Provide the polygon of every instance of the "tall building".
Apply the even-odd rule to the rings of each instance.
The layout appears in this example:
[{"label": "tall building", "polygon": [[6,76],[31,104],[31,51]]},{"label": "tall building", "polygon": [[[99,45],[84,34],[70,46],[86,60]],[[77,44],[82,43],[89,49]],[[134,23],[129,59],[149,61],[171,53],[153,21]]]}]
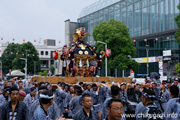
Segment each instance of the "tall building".
[{"label": "tall building", "polygon": [[[87,32],[92,35],[94,27],[103,21],[109,21],[110,19],[114,19],[118,21],[122,21],[126,24],[129,29],[130,35],[134,41],[137,49],[137,55],[134,59],[140,63],[141,63],[141,67],[135,72],[135,76],[142,76],[148,72],[160,72],[161,75],[169,77],[172,76],[177,76],[175,68],[175,64],[179,62],[179,58],[180,48],[179,44],[175,42],[176,36],[175,38],[175,33],[178,29],[177,25],[174,19],[179,13],[177,6],[180,2],[180,0],[100,0],[95,3],[84,8],[80,14],[78,20],[78,26],[82,26],[86,27]],[[93,40],[92,44],[94,44],[93,35],[85,40],[89,42]],[[146,52],[146,45],[149,45],[149,50],[150,51]],[[121,74],[116,75],[118,76],[122,76],[120,70],[117,72]],[[147,71],[147,61],[149,64],[149,68]]]},{"label": "tall building", "polygon": [[65,21],[65,45],[67,45],[67,47],[71,47],[71,45],[73,42],[73,38],[72,33],[76,32],[76,30],[78,26],[77,22],[71,22],[69,18],[68,20]]}]

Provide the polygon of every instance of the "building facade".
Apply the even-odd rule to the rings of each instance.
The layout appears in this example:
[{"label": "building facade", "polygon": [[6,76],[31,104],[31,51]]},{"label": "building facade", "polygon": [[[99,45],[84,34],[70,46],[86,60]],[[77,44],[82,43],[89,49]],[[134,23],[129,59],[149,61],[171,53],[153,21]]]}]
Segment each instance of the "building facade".
[{"label": "building facade", "polygon": [[54,60],[53,57],[53,52],[56,51],[57,51],[57,52],[62,50],[62,47],[59,47],[55,45],[56,41],[51,39],[48,39],[43,41],[43,45],[35,45],[35,47],[39,55],[39,58],[41,63],[40,68],[41,66],[40,70],[42,71],[46,70],[49,71],[49,67],[50,69],[51,65],[54,65],[55,69],[54,75],[55,74],[62,74],[62,61],[60,60]]},{"label": "building facade", "polygon": [[[160,69],[163,71],[162,75],[170,77],[171,76],[177,76],[176,71],[174,66],[179,60],[179,56],[180,48],[179,44],[175,42],[176,36],[175,38],[175,33],[178,29],[177,25],[174,19],[179,13],[177,6],[180,2],[180,0],[99,0],[99,1],[83,9],[79,16],[78,21],[79,26],[83,26],[86,27],[86,31],[92,35],[94,27],[103,21],[109,21],[110,19],[114,19],[118,21],[121,21],[125,23],[129,29],[130,36],[131,36],[135,43],[135,47],[137,48],[137,54],[136,58],[146,59],[143,63],[141,60],[141,66],[135,73],[136,76],[148,73],[147,72],[147,54],[145,46],[148,45],[150,46],[148,53],[148,57],[158,57],[156,56],[162,57],[162,66],[160,66],[159,61],[154,61],[149,63],[149,72],[161,72]],[[171,49],[170,59],[165,59],[168,57],[166,56],[163,57],[163,51]],[[85,40],[89,42],[92,41],[92,45],[94,43],[93,35]],[[116,76],[122,76],[120,71],[117,72],[120,73]],[[167,67],[162,67],[163,66],[169,66]],[[128,70],[126,77],[129,72]]]},{"label": "building facade", "polygon": [[76,32],[77,26],[78,28],[78,23],[76,22],[71,22],[69,18],[68,20],[65,21],[65,45],[67,45],[67,47],[71,47],[71,43],[73,43],[73,38],[72,33]]}]

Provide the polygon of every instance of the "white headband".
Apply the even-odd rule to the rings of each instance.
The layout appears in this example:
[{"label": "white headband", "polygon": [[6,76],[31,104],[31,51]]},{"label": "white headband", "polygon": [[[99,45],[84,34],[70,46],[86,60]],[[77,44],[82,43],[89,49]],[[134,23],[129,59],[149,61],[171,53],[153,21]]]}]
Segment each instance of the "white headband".
[{"label": "white headband", "polygon": [[43,95],[45,94],[40,94],[40,98],[50,99],[54,98],[54,93],[53,96]]}]

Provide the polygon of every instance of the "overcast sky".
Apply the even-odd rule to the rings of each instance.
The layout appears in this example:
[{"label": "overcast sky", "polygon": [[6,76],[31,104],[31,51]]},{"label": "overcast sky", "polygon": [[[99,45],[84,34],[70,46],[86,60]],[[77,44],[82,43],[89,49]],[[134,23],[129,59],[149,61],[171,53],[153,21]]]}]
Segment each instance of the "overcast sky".
[{"label": "overcast sky", "polygon": [[[38,42],[35,43],[34,40],[38,40],[37,41],[41,40],[41,44],[44,39],[56,39],[56,44],[59,46],[63,46],[65,42],[64,43],[65,35],[65,27],[64,21],[68,19],[69,19],[74,22],[76,22],[79,15],[82,9],[87,6],[95,2],[100,1],[98,0],[0,0],[0,38],[3,37],[3,40],[0,40],[0,43],[4,43],[8,41],[10,42],[14,41],[11,39],[15,38],[15,42],[22,43],[24,39],[33,43],[34,44],[38,44]],[[58,41],[61,41],[61,44],[58,43]]]}]

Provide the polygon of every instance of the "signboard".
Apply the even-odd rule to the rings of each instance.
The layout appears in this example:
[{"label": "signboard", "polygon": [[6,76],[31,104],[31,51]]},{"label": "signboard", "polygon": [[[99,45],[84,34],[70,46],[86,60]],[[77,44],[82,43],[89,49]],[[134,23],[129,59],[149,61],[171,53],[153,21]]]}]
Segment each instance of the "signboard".
[{"label": "signboard", "polygon": [[166,50],[164,51],[163,52],[163,56],[171,56],[171,50]]}]

